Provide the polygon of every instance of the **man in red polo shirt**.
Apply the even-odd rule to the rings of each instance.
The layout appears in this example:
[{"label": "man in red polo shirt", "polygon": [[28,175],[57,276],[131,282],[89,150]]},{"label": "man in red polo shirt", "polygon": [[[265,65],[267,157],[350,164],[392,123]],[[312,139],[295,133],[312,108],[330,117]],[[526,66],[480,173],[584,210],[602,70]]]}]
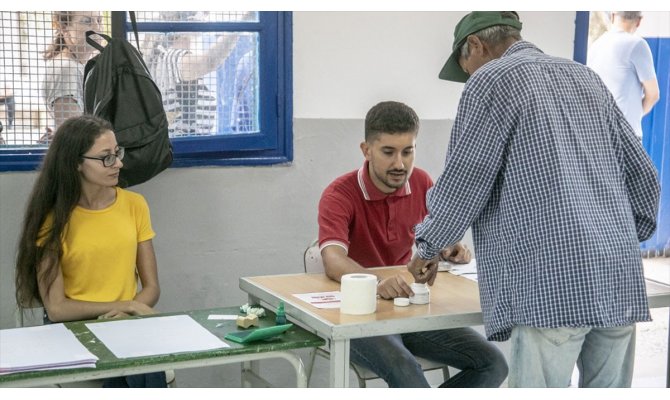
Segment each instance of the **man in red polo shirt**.
[{"label": "man in red polo shirt", "polygon": [[[371,108],[365,119],[365,141],[359,145],[366,160],[362,168],[339,177],[324,190],[319,205],[319,243],[326,273],[333,280],[340,281],[342,275],[352,273],[375,273],[366,269],[377,266],[403,265],[410,262],[414,240],[414,226],[427,215],[425,195],[434,182],[426,172],[414,166],[416,140],[420,122],[414,110],[403,103],[388,101],[377,104]],[[351,360],[372,370],[391,387],[430,387],[415,356],[437,361],[458,368],[460,372],[443,383],[440,387],[498,387],[507,376],[507,364],[501,352],[481,335],[470,328],[452,329],[373,337],[351,340]],[[379,281],[377,291],[382,298],[409,297],[412,293],[409,285],[400,274]],[[452,248],[444,249],[440,256],[453,262],[470,262],[470,252],[458,243]]]}]

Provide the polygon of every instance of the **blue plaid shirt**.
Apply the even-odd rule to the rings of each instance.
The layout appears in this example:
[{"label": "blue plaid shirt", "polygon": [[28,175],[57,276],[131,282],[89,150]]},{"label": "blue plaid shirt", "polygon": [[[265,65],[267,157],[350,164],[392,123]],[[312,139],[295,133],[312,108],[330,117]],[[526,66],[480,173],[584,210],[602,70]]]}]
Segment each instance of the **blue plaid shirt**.
[{"label": "blue plaid shirt", "polygon": [[428,216],[415,228],[419,257],[426,259],[433,257],[441,248],[456,243],[471,225],[477,258],[481,302],[487,337],[491,340],[507,340],[514,325],[541,327],[612,327],[650,320],[639,245],[655,231],[659,191],[655,169],[605,86],[592,70],[572,61],[546,55],[529,42],[519,41],[512,45],[501,57],[482,66],[466,83],[458,108],[444,170],[436,184],[427,194]]}]

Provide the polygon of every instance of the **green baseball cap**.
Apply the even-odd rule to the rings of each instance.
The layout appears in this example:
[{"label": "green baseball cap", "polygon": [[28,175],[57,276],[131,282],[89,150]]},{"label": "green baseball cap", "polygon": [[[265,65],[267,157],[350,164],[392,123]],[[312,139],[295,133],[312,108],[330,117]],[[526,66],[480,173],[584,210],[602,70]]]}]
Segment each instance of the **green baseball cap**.
[{"label": "green baseball cap", "polygon": [[475,11],[466,15],[456,26],[454,32],[454,40],[452,48],[452,53],[446,62],[439,74],[440,79],[458,82],[466,82],[469,76],[461,67],[458,62],[460,55],[460,48],[463,44],[468,36],[489,27],[497,25],[507,25],[521,30],[523,24],[517,19],[505,16],[499,11]]}]

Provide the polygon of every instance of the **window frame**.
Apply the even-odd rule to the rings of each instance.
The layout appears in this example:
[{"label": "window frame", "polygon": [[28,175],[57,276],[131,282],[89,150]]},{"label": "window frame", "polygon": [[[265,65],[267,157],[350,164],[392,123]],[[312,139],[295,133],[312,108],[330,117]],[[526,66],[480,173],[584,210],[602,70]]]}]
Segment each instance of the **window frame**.
[{"label": "window frame", "polygon": [[585,65],[587,60],[588,43],[589,23],[590,11],[577,11],[575,19],[575,34],[573,54],[573,60]]},{"label": "window frame", "polygon": [[[191,22],[137,22],[138,32],[155,32],[176,31],[193,32],[204,31],[257,32],[259,36],[259,74],[260,78],[259,91],[259,114],[261,131],[257,134],[245,134],[181,137],[172,139],[174,158],[171,167],[212,166],[250,166],[283,164],[293,162],[292,117],[292,12],[259,12],[258,22],[233,22],[229,23]],[[37,169],[46,152],[47,147],[0,146],[0,172],[11,171],[27,171]],[[112,11],[112,37],[126,37],[126,32],[132,32],[132,26],[127,11]],[[134,44],[134,38],[130,42]]]}]

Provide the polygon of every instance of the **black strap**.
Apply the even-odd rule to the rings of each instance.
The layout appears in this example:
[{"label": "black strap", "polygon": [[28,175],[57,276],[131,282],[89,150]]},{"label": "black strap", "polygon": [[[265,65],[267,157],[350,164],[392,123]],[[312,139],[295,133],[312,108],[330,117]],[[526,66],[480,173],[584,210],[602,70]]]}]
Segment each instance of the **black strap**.
[{"label": "black strap", "polygon": [[101,52],[103,51],[104,47],[97,42],[91,38],[91,36],[96,35],[97,35],[103,38],[108,42],[106,43],[110,43],[112,39],[108,35],[90,30],[85,32],[86,38],[86,42],[90,45],[96,49]]},{"label": "black strap", "polygon": [[[87,43],[102,53],[104,47],[90,37],[93,35],[97,35],[105,39],[109,44],[112,39],[107,34],[100,33],[93,31],[86,31],[86,39]],[[139,36],[137,26],[136,16],[134,11],[129,11],[129,13],[138,51],[140,51]]]},{"label": "black strap", "polygon": [[132,27],[136,41],[138,51],[140,50],[139,39],[138,31],[137,26],[136,16],[134,11],[128,11],[131,21]]}]

